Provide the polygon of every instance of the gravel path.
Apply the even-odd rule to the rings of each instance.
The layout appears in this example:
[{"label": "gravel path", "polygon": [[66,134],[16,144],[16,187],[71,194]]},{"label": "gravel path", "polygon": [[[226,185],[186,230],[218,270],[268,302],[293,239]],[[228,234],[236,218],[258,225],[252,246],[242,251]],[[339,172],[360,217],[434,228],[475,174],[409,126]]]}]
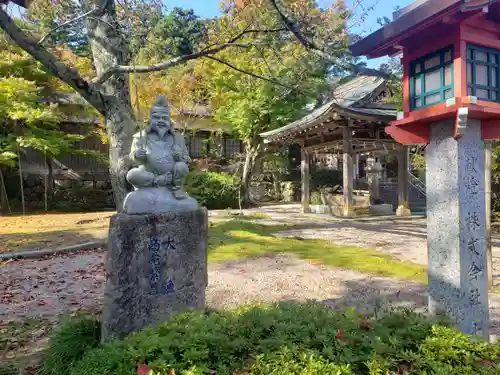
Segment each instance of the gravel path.
[{"label": "gravel path", "polygon": [[[425,286],[417,283],[407,282],[381,277],[374,277],[350,270],[335,269],[307,262],[291,256],[280,255],[252,260],[233,262],[209,266],[209,286],[207,292],[207,303],[209,307],[226,309],[250,302],[269,302],[282,300],[301,301],[312,299],[323,301],[331,306],[340,306],[347,305],[365,309],[371,309],[387,303],[398,305],[411,305],[420,310],[424,308],[426,301]],[[103,267],[104,251],[91,251],[40,260],[28,260],[12,262],[1,269],[0,280],[0,324],[13,320],[42,317],[50,319],[56,318],[60,314],[85,309],[98,312],[101,307],[105,277]],[[491,308],[492,330],[495,335],[500,335],[500,296],[492,295],[490,300]]]},{"label": "gravel path", "polygon": [[[251,260],[232,262],[209,266],[209,286],[207,292],[207,305],[212,308],[229,309],[244,303],[258,302],[319,300],[333,307],[346,305],[371,310],[387,304],[396,305],[409,305],[424,312],[427,301],[426,288],[421,284],[380,277],[376,277],[349,270],[336,269],[310,263],[292,256],[278,255]],[[10,321],[21,321],[27,318],[45,318],[55,321],[59,315],[83,309],[98,312],[101,308],[105,278],[104,271],[104,251],[96,250],[56,256],[44,259],[15,261],[0,267],[0,331]],[[398,219],[389,218],[362,220],[337,220],[325,215],[306,215],[300,214],[297,204],[248,210],[252,213],[265,213],[269,217],[258,222],[271,224],[293,224],[298,227],[280,232],[277,236],[292,236],[306,238],[322,238],[334,243],[372,248],[389,253],[396,258],[423,264],[427,264],[425,219]],[[500,295],[490,294],[490,315],[493,335],[500,336]],[[499,240],[494,240],[494,274],[497,278],[495,283],[500,284],[500,253]],[[211,212],[215,221],[221,213]],[[39,341],[37,336],[32,345]],[[228,215],[226,210],[221,215]]]},{"label": "gravel path", "polygon": [[[299,237],[306,239],[324,239],[339,245],[356,246],[375,249],[389,254],[398,259],[412,262],[427,265],[427,236],[426,219],[422,217],[407,218],[385,217],[380,218],[336,219],[328,215],[306,214],[300,213],[300,206],[296,204],[270,206],[247,210],[253,213],[265,213],[269,218],[258,222],[270,224],[295,224],[297,228],[280,232],[276,236]],[[497,235],[492,238],[493,269],[494,285],[500,288],[500,237]]]}]

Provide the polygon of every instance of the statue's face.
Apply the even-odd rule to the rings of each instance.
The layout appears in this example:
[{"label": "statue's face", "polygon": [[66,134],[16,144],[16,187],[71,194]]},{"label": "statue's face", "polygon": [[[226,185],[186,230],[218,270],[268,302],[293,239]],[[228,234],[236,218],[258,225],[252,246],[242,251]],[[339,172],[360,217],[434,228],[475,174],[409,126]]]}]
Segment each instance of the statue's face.
[{"label": "statue's face", "polygon": [[152,129],[157,130],[171,129],[171,124],[170,117],[169,113],[165,111],[158,111],[158,110],[151,113],[150,121],[150,125]]}]

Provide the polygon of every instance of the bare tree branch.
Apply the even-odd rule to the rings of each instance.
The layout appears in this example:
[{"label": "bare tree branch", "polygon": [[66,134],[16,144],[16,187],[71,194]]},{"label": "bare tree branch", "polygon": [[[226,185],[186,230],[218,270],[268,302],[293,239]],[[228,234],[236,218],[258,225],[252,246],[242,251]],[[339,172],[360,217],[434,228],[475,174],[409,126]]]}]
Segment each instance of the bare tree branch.
[{"label": "bare tree branch", "polygon": [[94,8],[79,16],[65,22],[52,29],[43,37],[39,40],[38,44],[43,44],[46,39],[52,34],[56,31],[67,26],[68,25],[78,21],[94,13],[98,10],[98,8]]},{"label": "bare tree branch", "polygon": [[274,84],[294,91],[298,89],[289,86],[284,84],[274,79],[259,75],[246,70],[241,69],[237,67],[231,63],[225,60],[212,56],[204,56],[202,57],[207,58],[216,61],[229,67],[232,69],[255,78],[263,80]]},{"label": "bare tree branch", "polygon": [[11,17],[0,7],[0,26],[11,39],[36,60],[40,62],[48,71],[70,86],[81,95],[102,114],[104,113],[104,107],[101,94],[95,85],[87,81],[81,76],[77,70],[67,66],[60,61],[53,54],[49,52],[32,37],[23,32],[15,23]]},{"label": "bare tree branch", "polygon": [[198,52],[173,58],[164,62],[147,66],[122,65],[110,68],[94,80],[94,83],[101,84],[114,75],[124,73],[142,73],[159,71],[167,69],[188,61],[214,55],[223,50],[229,47],[249,48],[254,44],[241,44],[235,43],[245,35],[251,33],[266,33],[282,31],[286,29],[280,28],[282,29],[258,29],[244,30],[227,42],[214,46],[209,49],[204,49]]},{"label": "bare tree branch", "polygon": [[337,65],[356,74],[379,77],[387,79],[391,78],[390,74],[377,70],[358,66],[354,64],[342,61],[342,60],[324,51],[315,43],[304,35],[301,30],[299,25],[284,13],[277,4],[277,0],[269,0],[271,4],[277,12],[288,30],[293,34],[303,47],[319,55],[320,57],[332,62]]}]

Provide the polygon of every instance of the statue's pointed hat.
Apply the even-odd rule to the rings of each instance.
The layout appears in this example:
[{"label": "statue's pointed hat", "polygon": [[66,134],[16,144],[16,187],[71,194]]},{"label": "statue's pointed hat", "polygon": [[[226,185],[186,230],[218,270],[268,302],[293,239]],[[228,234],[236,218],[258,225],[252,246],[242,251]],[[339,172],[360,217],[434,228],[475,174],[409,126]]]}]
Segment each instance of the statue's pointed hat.
[{"label": "statue's pointed hat", "polygon": [[154,103],[152,107],[151,112],[152,113],[156,111],[168,112],[169,116],[170,114],[170,112],[168,104],[164,96],[159,96]]}]

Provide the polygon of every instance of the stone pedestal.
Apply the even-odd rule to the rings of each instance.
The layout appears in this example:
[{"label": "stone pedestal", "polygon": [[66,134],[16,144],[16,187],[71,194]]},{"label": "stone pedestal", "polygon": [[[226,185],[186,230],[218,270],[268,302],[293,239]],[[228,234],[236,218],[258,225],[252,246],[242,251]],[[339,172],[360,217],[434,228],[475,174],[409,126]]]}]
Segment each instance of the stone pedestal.
[{"label": "stone pedestal", "polygon": [[142,215],[115,214],[111,219],[109,232],[106,268],[107,277],[102,316],[102,340],[106,341],[141,329],[146,326],[165,321],[172,315],[187,310],[202,310],[205,305],[205,289],[207,285],[207,250],[208,216],[205,207],[194,210]]},{"label": "stone pedestal", "polygon": [[302,146],[301,151],[301,213],[311,213],[310,204],[310,168],[309,170],[310,162],[310,156],[308,150]]},{"label": "stone pedestal", "polygon": [[450,120],[432,124],[430,128],[430,142],[426,149],[427,176],[427,210],[429,293],[429,309],[431,313],[444,313],[454,320],[458,329],[467,334],[479,334],[488,339],[489,314],[488,309],[485,197],[485,144],[481,139],[481,125],[479,120],[469,119],[465,127],[461,129],[462,135],[454,140],[454,121]]},{"label": "stone pedestal", "polygon": [[374,206],[376,199],[380,197],[380,181],[383,168],[380,163],[376,162],[375,158],[367,158],[367,164],[365,170],[367,176],[368,186],[370,194],[370,203]]},{"label": "stone pedestal", "polygon": [[407,146],[403,146],[402,150],[398,151],[397,155],[398,167],[398,206],[396,212],[396,216],[411,216],[411,211],[409,207],[409,174],[408,170],[409,164],[409,151]]},{"label": "stone pedestal", "polygon": [[354,154],[352,146],[352,128],[346,127],[342,127],[343,145],[343,188],[344,202],[343,217],[354,217],[353,200],[354,172],[353,156]]}]

